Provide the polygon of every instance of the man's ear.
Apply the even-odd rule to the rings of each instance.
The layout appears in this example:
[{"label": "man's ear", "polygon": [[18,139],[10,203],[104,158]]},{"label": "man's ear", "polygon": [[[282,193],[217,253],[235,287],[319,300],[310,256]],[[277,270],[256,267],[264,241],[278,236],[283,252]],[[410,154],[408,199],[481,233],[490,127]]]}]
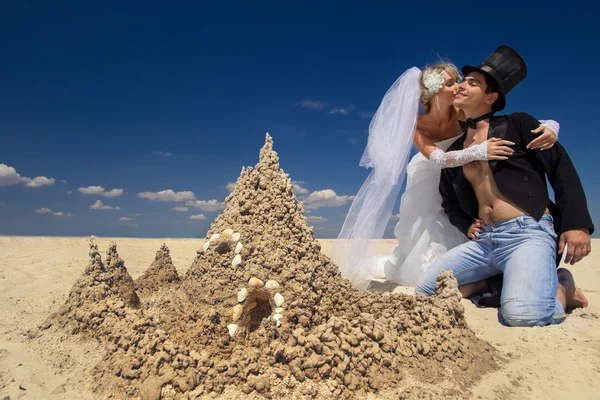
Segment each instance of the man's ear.
[{"label": "man's ear", "polygon": [[497,92],[492,92],[486,99],[486,104],[491,105],[497,100],[499,96]]}]

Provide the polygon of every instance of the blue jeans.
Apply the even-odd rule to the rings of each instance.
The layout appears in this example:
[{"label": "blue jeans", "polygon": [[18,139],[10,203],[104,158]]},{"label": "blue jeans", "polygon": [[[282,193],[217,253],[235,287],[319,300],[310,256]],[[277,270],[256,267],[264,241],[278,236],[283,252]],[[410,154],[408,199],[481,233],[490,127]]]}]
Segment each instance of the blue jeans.
[{"label": "blue jeans", "polygon": [[430,296],[435,294],[436,278],[441,270],[452,270],[459,285],[479,281],[499,274],[504,273],[501,301],[500,320],[510,326],[543,326],[563,322],[566,316],[562,305],[556,297],[558,282],[556,267],[557,236],[554,231],[552,216],[544,215],[539,222],[529,216],[518,217],[501,223],[494,223],[485,226],[483,233],[477,234],[478,238],[452,249],[443,255],[429,268],[423,274],[416,286],[416,293]]}]

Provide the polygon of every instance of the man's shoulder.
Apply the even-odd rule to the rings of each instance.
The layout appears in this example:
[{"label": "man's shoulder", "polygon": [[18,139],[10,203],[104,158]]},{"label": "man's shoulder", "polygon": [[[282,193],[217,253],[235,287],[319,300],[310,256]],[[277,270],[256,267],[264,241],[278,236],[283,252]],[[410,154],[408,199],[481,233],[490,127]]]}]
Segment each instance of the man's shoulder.
[{"label": "man's shoulder", "polygon": [[516,113],[506,114],[501,117],[504,117],[514,124],[523,123],[525,123],[529,124],[534,123],[539,125],[539,121],[531,115],[527,113],[523,112],[514,112]]}]

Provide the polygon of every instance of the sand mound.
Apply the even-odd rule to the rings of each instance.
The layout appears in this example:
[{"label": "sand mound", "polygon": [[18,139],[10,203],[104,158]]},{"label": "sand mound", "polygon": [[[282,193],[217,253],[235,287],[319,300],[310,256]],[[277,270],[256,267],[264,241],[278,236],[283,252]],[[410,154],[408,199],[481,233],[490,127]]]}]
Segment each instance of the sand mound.
[{"label": "sand mound", "polygon": [[135,282],[136,290],[142,297],[147,296],[157,291],[162,288],[166,288],[172,285],[178,284],[180,282],[180,278],[174,265],[171,258],[168,247],[163,243],[161,247],[157,252],[154,260],[150,268],[143,273]]},{"label": "sand mound", "polygon": [[290,178],[280,168],[277,154],[272,150],[272,139],[268,135],[257,166],[243,169],[234,190],[226,200],[226,209],[214,221],[208,233],[206,243],[181,281],[175,279],[166,247],[159,250],[154,264],[136,283],[141,293],[154,293],[150,298],[143,294],[140,308],[131,281],[114,245],[108,250],[106,271],[95,246],[91,243],[90,264],[71,292],[66,305],[49,320],[76,332],[85,332],[106,344],[107,354],[96,370],[96,378],[104,390],[145,398],[159,398],[161,391],[187,394],[220,393],[230,386],[248,393],[255,391],[266,396],[287,397],[293,394],[362,397],[366,393],[397,387],[407,373],[418,380],[432,382],[450,379],[457,389],[494,367],[493,348],[475,337],[466,325],[456,283],[451,273],[439,275],[438,296],[433,298],[397,294],[391,295],[355,291],[349,282],[341,278],[336,265],[320,253],[320,247],[303,214],[303,206],[294,195]]}]

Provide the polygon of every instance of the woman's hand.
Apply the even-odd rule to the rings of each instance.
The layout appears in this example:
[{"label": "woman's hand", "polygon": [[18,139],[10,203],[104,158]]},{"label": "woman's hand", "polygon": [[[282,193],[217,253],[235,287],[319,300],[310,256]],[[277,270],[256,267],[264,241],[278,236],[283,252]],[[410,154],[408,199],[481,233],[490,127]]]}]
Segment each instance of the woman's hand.
[{"label": "woman's hand", "polygon": [[513,154],[514,150],[508,146],[516,144],[513,142],[493,137],[487,140],[487,160],[507,160],[509,156]]},{"label": "woman's hand", "polygon": [[535,139],[530,142],[527,146],[528,149],[536,149],[547,150],[553,147],[557,140],[557,136],[553,130],[541,124],[537,129],[531,131],[533,134],[537,134],[541,133],[541,135]]},{"label": "woman's hand", "polygon": [[485,225],[484,221],[481,219],[477,219],[469,228],[468,233],[468,237],[472,240],[477,240],[478,238],[475,233],[481,233],[483,232],[483,228]]}]

